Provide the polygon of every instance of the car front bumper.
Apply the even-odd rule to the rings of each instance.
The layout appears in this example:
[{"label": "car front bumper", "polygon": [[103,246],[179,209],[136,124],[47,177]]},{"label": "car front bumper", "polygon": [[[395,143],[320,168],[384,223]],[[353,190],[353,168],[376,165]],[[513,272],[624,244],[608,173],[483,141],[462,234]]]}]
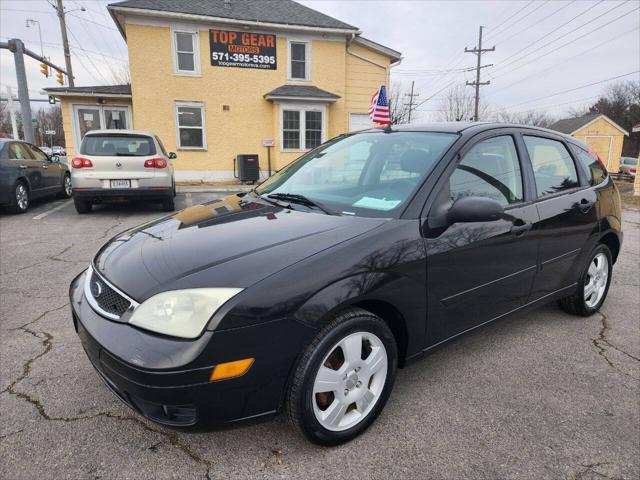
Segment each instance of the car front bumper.
[{"label": "car front bumper", "polygon": [[[313,331],[297,322],[286,319],[242,328],[211,332],[206,330],[201,337],[193,340],[178,339],[151,333],[124,323],[108,320],[100,316],[89,306],[84,293],[84,272],[71,283],[70,296],[74,327],[92,364],[111,391],[123,402],[148,419],[164,425],[207,429],[218,428],[244,421],[253,421],[268,418],[279,410],[290,372],[300,349],[310,340]],[[246,374],[237,378],[211,382],[208,377],[216,364],[251,357],[256,359]]]}]

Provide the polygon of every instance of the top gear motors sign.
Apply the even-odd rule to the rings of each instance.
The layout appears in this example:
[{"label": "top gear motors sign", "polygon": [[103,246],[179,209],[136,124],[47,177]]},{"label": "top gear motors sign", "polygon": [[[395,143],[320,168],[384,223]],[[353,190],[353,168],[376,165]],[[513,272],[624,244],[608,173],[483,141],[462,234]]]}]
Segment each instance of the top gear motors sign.
[{"label": "top gear motors sign", "polygon": [[211,66],[249,68],[277,70],[276,52],[276,35],[269,34],[216,30],[212,29],[210,32]]}]

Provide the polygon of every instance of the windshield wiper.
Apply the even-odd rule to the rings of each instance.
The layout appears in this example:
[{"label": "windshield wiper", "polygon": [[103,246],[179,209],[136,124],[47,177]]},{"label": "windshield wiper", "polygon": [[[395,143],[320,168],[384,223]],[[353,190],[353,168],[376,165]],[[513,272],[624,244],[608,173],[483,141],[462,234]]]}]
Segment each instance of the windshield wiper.
[{"label": "windshield wiper", "polygon": [[324,205],[303,195],[299,194],[287,193],[272,193],[265,196],[268,198],[272,198],[278,200],[283,200],[304,205],[309,207],[313,207],[317,208],[321,210],[325,213],[329,215],[339,215],[335,212]]}]

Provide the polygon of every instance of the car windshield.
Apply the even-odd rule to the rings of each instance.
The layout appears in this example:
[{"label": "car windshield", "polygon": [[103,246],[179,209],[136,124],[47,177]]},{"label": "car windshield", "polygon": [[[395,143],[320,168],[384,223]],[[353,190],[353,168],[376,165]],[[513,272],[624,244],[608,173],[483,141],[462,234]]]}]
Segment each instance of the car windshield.
[{"label": "car windshield", "polygon": [[437,161],[457,137],[457,134],[429,132],[380,132],[361,133],[337,138],[304,155],[260,185],[255,191],[260,195],[288,194],[301,195],[340,214],[368,217],[393,217],[402,209]]},{"label": "car windshield", "polygon": [[81,146],[80,153],[85,155],[98,156],[145,156],[154,155],[156,151],[153,140],[149,137],[141,135],[88,135],[84,137]]}]

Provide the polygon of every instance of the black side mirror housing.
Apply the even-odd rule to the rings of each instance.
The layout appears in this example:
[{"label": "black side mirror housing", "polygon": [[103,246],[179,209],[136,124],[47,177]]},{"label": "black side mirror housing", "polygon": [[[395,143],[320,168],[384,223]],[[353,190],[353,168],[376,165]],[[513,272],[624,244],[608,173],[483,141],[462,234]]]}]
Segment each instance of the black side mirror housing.
[{"label": "black side mirror housing", "polygon": [[504,217],[504,208],[498,201],[484,197],[472,196],[460,198],[452,205],[447,214],[447,219],[450,224],[457,223],[484,222],[495,221]]},{"label": "black side mirror housing", "polygon": [[170,159],[175,159],[177,158],[177,154],[174,152],[169,152],[168,157]]}]

